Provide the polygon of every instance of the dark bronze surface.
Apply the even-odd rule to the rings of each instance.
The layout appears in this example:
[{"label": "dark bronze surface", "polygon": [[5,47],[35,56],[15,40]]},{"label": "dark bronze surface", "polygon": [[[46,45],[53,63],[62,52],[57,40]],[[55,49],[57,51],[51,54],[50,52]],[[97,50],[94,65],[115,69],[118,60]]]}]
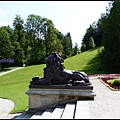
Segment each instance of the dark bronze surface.
[{"label": "dark bronze surface", "polygon": [[[86,88],[84,87],[87,86],[89,88],[91,84],[88,77],[86,73],[77,71],[66,70],[63,63],[64,61],[62,57],[59,53],[53,52],[52,51],[51,55],[49,55],[46,59],[45,57],[46,68],[44,68],[44,77],[42,78],[38,77],[40,76],[35,76],[33,77],[31,82],[30,83],[29,87],[37,87],[44,88],[42,87],[47,86],[47,88],[51,88],[52,87],[56,88],[60,87],[67,88],[71,88],[69,87],[76,88],[72,86],[75,86],[79,88],[82,87],[82,88]],[[56,85],[58,86],[55,86]]]}]

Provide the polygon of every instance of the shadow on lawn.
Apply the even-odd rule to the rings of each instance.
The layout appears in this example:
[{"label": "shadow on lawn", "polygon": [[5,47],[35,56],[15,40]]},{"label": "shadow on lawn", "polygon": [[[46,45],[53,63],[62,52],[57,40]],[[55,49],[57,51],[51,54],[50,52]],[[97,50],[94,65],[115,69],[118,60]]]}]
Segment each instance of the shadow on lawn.
[{"label": "shadow on lawn", "polygon": [[9,68],[2,68],[4,69],[0,69],[0,72],[4,72],[9,70],[13,70]]},{"label": "shadow on lawn", "polygon": [[83,71],[87,74],[89,75],[96,74],[105,74],[106,72],[102,69],[101,68],[98,56],[95,56],[93,59],[88,62],[87,66],[82,69],[83,70],[77,70],[79,71]]}]

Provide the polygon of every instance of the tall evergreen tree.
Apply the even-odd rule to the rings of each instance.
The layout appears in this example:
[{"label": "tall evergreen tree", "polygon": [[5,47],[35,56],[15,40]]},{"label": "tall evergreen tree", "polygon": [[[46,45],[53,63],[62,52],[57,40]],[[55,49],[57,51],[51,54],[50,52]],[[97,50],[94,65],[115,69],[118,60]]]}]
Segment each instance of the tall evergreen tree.
[{"label": "tall evergreen tree", "polygon": [[89,49],[91,49],[95,47],[94,39],[91,37],[89,39]]},{"label": "tall evergreen tree", "polygon": [[73,49],[73,54],[71,55],[76,55],[80,53],[80,51],[78,47],[78,44],[76,42]]},{"label": "tall evergreen tree", "polygon": [[80,49],[81,51],[81,53],[86,51],[87,49],[85,44],[83,42],[82,45]]},{"label": "tall evergreen tree", "polygon": [[62,39],[61,43],[62,41],[63,51],[63,58],[66,59],[68,57],[72,56],[73,52],[72,43],[72,39],[69,31],[66,35],[63,35]]},{"label": "tall evergreen tree", "polygon": [[25,40],[26,42],[25,37],[25,33],[23,24],[24,24],[23,18],[22,20],[20,15],[16,15],[16,16],[13,22],[14,31],[14,35],[16,36],[15,40],[16,38],[15,48],[18,48],[14,51],[16,51],[15,56],[16,65],[22,66],[25,58],[25,48],[26,50],[25,45]]},{"label": "tall evergreen tree", "polygon": [[120,2],[118,2],[114,1],[113,3],[113,7],[111,8],[110,13],[107,18],[104,22],[103,27],[103,37],[104,53],[104,68],[105,68],[107,72],[112,73],[119,73],[120,71],[120,48],[119,50],[120,46],[120,33],[119,35],[120,31]]},{"label": "tall evergreen tree", "polygon": [[72,38],[70,32],[68,32],[66,36],[67,37],[69,38],[70,42],[69,47],[72,55],[72,44],[73,46],[72,42]]}]

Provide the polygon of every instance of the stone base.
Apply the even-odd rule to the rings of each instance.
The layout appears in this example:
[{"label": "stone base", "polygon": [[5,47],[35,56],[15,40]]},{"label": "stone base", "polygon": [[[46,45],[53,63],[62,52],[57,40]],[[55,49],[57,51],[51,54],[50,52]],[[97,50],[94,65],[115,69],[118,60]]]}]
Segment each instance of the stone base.
[{"label": "stone base", "polygon": [[93,92],[93,87],[92,85],[90,86],[82,86],[75,89],[71,87],[64,88],[64,86],[62,87],[54,86],[53,88],[47,87],[45,89],[45,86],[41,88],[40,89],[40,85],[38,89],[38,87],[29,87],[29,90],[25,93],[28,95],[29,109],[34,110],[32,109],[36,110],[40,109],[38,110],[44,109],[48,107],[55,107],[53,106],[64,104],[68,102],[75,101],[79,99],[94,99],[95,95],[96,96],[95,92]]}]

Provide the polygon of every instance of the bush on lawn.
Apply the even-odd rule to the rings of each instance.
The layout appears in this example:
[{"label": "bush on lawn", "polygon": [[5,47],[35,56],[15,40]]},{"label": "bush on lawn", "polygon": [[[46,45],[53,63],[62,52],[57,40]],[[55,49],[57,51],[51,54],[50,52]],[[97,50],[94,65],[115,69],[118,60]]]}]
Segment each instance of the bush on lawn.
[{"label": "bush on lawn", "polygon": [[120,86],[120,80],[114,80],[113,83],[114,86]]}]

